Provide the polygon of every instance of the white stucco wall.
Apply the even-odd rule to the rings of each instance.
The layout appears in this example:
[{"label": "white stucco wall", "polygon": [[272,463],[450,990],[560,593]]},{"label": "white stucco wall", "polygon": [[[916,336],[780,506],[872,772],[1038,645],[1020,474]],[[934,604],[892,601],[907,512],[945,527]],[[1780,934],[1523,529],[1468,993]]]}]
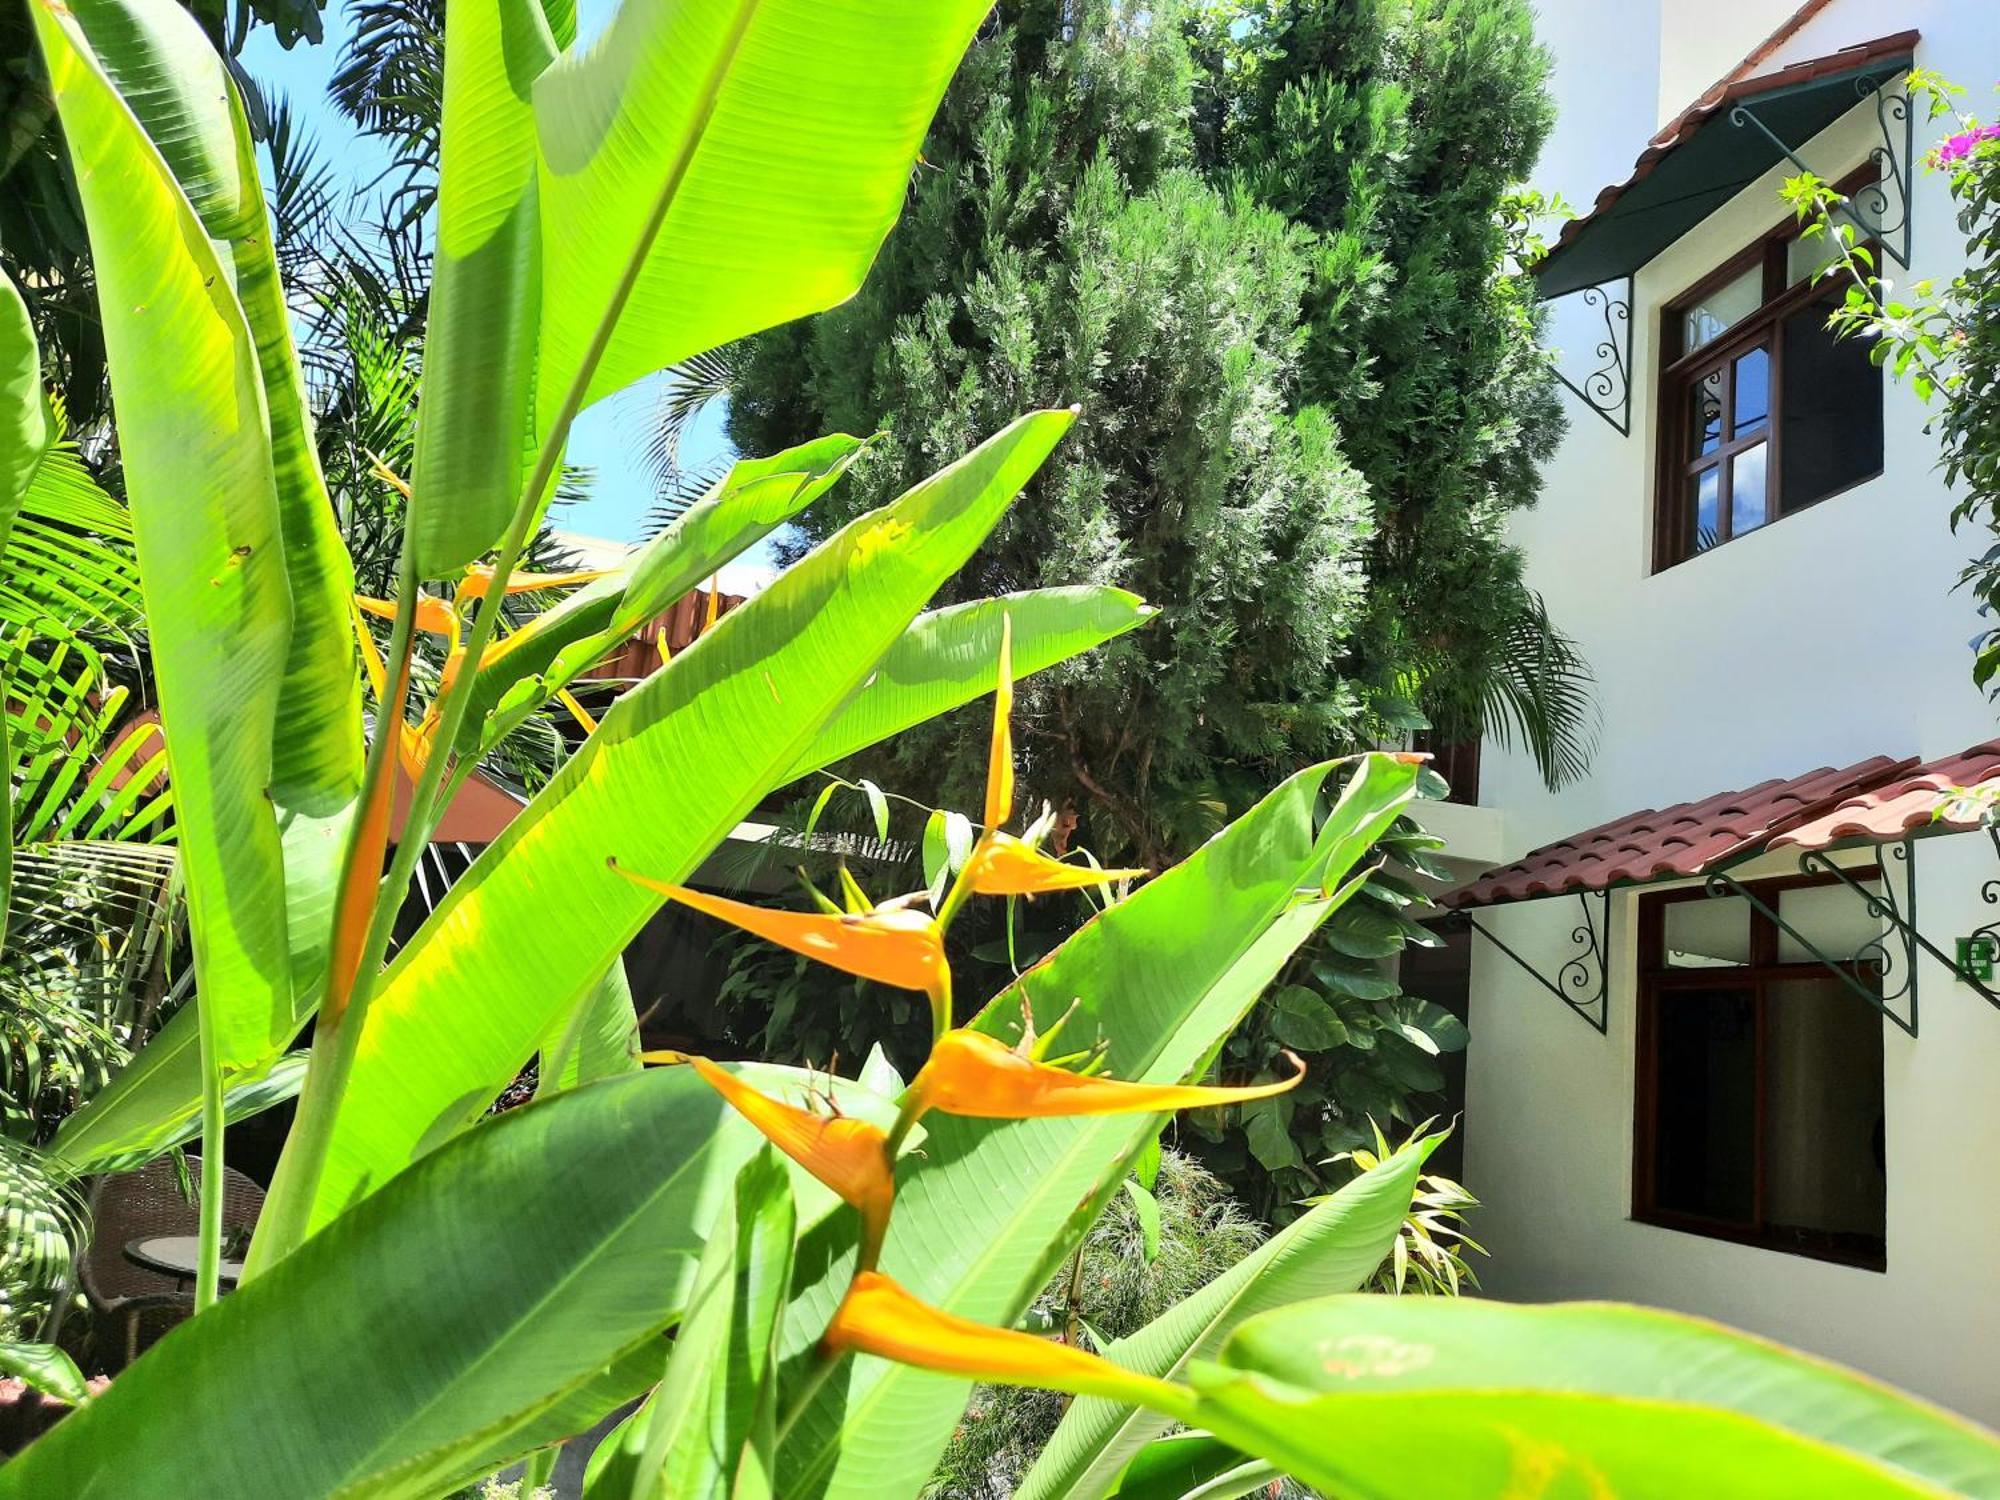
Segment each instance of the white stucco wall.
[{"label": "white stucco wall", "polygon": [[[1632,436],[1626,439],[1571,400],[1571,432],[1547,472],[1544,499],[1514,530],[1555,619],[1580,640],[1598,675],[1604,738],[1589,781],[1552,797],[1520,758],[1488,752],[1480,800],[1503,809],[1514,854],[1621,815],[1879,753],[1935,757],[2000,734],[2000,717],[1968,680],[1975,611],[1952,587],[1975,537],[1955,538],[1922,407],[1905,387],[1885,388],[1885,475],[1660,575],[1649,574],[1659,306],[1783,217],[1774,171],[1638,275],[1634,316]],[[1618,897],[1609,1036],[1600,1037],[1486,945],[1475,943],[1467,1106],[1467,1181],[1486,1203],[1477,1228],[1494,1255],[1483,1276],[1495,1296],[1619,1296],[1710,1315],[1852,1363],[1990,1421],[2000,1421],[2000,1365],[1990,1347],[2000,1310],[1992,1250],[2000,1230],[2000,1013],[1928,960],[1920,971],[1921,1037],[1884,1027],[1888,1176],[1886,1275],[1856,1270],[1630,1222],[1633,1113],[1633,903]],[[1541,7],[1565,113],[1545,165],[1566,194],[1587,204],[1595,193],[1568,180],[1589,169],[1607,182],[1625,176],[1648,128],[1633,121],[1632,94],[1652,103],[1660,64],[1631,43],[1648,8],[1551,3]],[[1917,59],[1983,91],[2000,72],[2000,4],[1838,0],[1775,57],[1772,67],[1913,26],[1924,32]],[[1989,917],[1978,886],[2000,870],[1983,836],[1926,840],[1916,853],[1922,926],[1943,946]],[[1512,945],[1560,964],[1578,907],[1568,899],[1495,909],[1489,921]],[[1963,253],[1941,182],[1919,182],[1912,277],[1950,275]],[[1873,111],[1859,109],[1803,153],[1830,178],[1860,164],[1876,138]],[[1674,64],[1719,78],[1735,56]],[[1940,132],[1919,122],[1919,151]]]}]

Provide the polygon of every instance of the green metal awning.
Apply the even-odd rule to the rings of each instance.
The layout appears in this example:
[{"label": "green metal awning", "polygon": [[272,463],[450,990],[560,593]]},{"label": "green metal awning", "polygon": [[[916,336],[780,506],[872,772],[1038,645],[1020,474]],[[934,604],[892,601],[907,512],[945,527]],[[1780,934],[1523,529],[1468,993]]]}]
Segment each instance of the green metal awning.
[{"label": "green metal awning", "polygon": [[[1715,90],[1670,123],[1639,158],[1631,177],[1601,193],[1593,210],[1566,226],[1556,244],[1534,268],[1540,294],[1545,300],[1622,279],[1639,269],[1787,156],[1781,141],[1794,152],[1911,65],[1918,34],[1912,30]],[[1755,122],[1734,118],[1739,108],[1755,114]]]}]

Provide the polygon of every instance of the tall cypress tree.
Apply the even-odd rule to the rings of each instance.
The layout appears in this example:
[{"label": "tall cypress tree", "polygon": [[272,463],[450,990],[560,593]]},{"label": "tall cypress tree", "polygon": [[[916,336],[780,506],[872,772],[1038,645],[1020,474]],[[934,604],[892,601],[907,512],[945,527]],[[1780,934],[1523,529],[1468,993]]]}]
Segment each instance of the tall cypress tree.
[{"label": "tall cypress tree", "polygon": [[[1525,601],[1503,521],[1533,494],[1533,465],[1555,431],[1525,283],[1505,269],[1504,195],[1531,164],[1549,119],[1544,66],[1521,0],[1279,0],[1263,11],[1095,0],[1003,0],[951,87],[913,178],[907,211],[861,294],[848,306],[757,340],[739,360],[730,435],[745,451],[766,451],[829,429],[886,434],[844,495],[810,516],[809,539],[880,502],[1030,406],[1079,404],[1080,423],[955,588],[962,597],[1065,581],[1116,582],[1163,607],[1153,626],[1029,685],[1021,707],[1026,785],[1077,814],[1090,845],[1109,855],[1166,861],[1297,765],[1429,718],[1452,734],[1476,727],[1494,671],[1492,642]],[[963,800],[979,767],[976,714],[900,741],[882,774],[916,795]]]}]

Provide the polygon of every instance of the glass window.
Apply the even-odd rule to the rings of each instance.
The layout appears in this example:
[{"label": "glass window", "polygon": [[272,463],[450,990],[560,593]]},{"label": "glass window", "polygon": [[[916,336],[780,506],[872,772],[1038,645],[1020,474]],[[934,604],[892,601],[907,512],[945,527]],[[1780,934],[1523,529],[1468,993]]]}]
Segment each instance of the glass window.
[{"label": "glass window", "polygon": [[[1814,950],[1829,957],[1849,961],[1880,956],[1872,947],[1880,943],[1884,935],[1883,921],[1870,915],[1862,899],[1840,884],[1787,887],[1781,892],[1776,910],[1784,925],[1778,931],[1777,954],[1779,963],[1801,963],[1814,961]],[[1880,892],[1879,880],[1856,882],[1873,895]]]},{"label": "glass window", "polygon": [[1762,1212],[1772,1234],[1862,1254],[1881,1243],[1885,1218],[1885,1156],[1881,1019],[1830,975],[1774,981],[1764,991],[1764,1053],[1763,1158],[1767,1166]]},{"label": "glass window", "polygon": [[1669,902],[1664,907],[1664,962],[1671,968],[1706,968],[1747,965],[1750,961],[1751,907],[1743,897],[1712,898],[1697,896]]},{"label": "glass window", "polygon": [[1691,353],[1711,342],[1758,309],[1762,302],[1762,267],[1754,266],[1682,310],[1682,354]]},{"label": "glass window", "polygon": [[1735,360],[1732,369],[1733,412],[1732,435],[1741,436],[1751,433],[1764,425],[1769,413],[1769,356],[1767,348],[1759,347]]},{"label": "glass window", "polygon": [[1722,389],[1724,370],[1717,368],[1695,386],[1689,410],[1691,423],[1690,446],[1693,453],[1706,455],[1713,452],[1722,440],[1723,425]]},{"label": "glass window", "polygon": [[1758,443],[1737,453],[1731,461],[1731,536],[1736,536],[1763,525],[1770,518],[1766,501],[1766,444]]},{"label": "glass window", "polygon": [[1882,371],[1871,362],[1866,341],[1835,338],[1825,323],[1842,298],[1839,286],[1801,285],[1794,273],[1807,264],[1795,233],[1773,234],[1745,255],[1754,263],[1706,293],[1667,309],[1666,337],[1673,359],[1662,382],[1659,430],[1662,444],[1655,566],[1661,569],[1755,530],[1881,472],[1883,459]]},{"label": "glass window", "polygon": [[1655,1065],[1658,1114],[1655,1136],[1655,1206],[1662,1211],[1732,1224],[1748,1224],[1755,1209],[1755,1156],[1744,1145],[1755,1137],[1757,1080],[1756,1011],[1754,994],[1745,988],[1677,990],[1659,1005]]},{"label": "glass window", "polygon": [[1700,473],[1695,480],[1695,533],[1692,550],[1698,552],[1717,545],[1721,541],[1719,500],[1720,484],[1720,469],[1712,466]]},{"label": "glass window", "polygon": [[1754,899],[1661,894],[1640,900],[1641,949],[1652,966],[1640,972],[1633,1217],[1686,1231],[1877,1269],[1885,1267],[1886,1158],[1883,1101],[1883,1017],[1854,986],[1877,990],[1874,971],[1861,962],[1837,975],[1782,931],[1791,925],[1837,962],[1851,962],[1881,935],[1862,898],[1845,886],[1774,881],[1749,887]]},{"label": "glass window", "polygon": [[1785,319],[1782,328],[1782,388],[1780,392],[1780,420],[1784,449],[1781,489],[1781,510],[1793,511],[1881,472],[1883,461],[1882,371],[1869,357],[1870,342],[1858,337],[1836,338],[1825,322],[1837,299],[1817,299]]}]

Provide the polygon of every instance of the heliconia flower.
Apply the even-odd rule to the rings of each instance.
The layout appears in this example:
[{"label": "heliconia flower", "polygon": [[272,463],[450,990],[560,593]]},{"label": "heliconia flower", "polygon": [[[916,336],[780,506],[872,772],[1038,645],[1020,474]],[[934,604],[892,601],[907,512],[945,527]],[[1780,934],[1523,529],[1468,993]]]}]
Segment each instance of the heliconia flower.
[{"label": "heliconia flower", "polygon": [[865,1353],[911,1366],[981,1381],[1000,1382],[1102,1397],[1123,1404],[1141,1404],[1185,1418],[1193,1405],[1186,1389],[1121,1367],[1104,1358],[1041,1336],[979,1324],[921,1302],[880,1271],[865,1270],[857,1274],[824,1334],[823,1345],[832,1354]]},{"label": "heliconia flower", "polygon": [[873,1269],[887,1228],[894,1195],[893,1170],[885,1132],[867,1121],[835,1114],[818,1114],[770,1097],[707,1058],[676,1052],[649,1052],[641,1055],[649,1063],[688,1063],[718,1093],[774,1145],[859,1212],[863,1222],[861,1266]]},{"label": "heliconia flower", "polygon": [[997,829],[1011,817],[1014,795],[1014,774],[1011,732],[1011,714],[1013,703],[1013,679],[1011,669],[1011,616],[1003,612],[998,673],[983,823],[988,830]]},{"label": "heliconia flower", "polygon": [[[419,594],[415,617],[416,626],[427,633],[449,637],[456,644],[462,624],[459,614],[448,601],[425,594]],[[395,602],[358,594],[353,597],[360,610],[381,618],[393,620],[398,610]]]},{"label": "heliconia flower", "polygon": [[1106,869],[1060,861],[1020,839],[999,831],[990,831],[983,836],[968,861],[967,881],[973,893],[992,896],[1033,895],[1048,892],[1092,888],[1107,882],[1136,878],[1149,873],[1142,869]]},{"label": "heliconia flower", "polygon": [[972,1118],[1003,1119],[1161,1112],[1242,1102],[1278,1095],[1296,1086],[1304,1076],[1304,1063],[1288,1052],[1296,1070],[1293,1077],[1275,1083],[1227,1087],[1122,1081],[1075,1072],[1039,1060],[985,1033],[959,1027],[939,1037],[911,1087],[904,1110],[913,1118],[929,1110]]},{"label": "heliconia flower", "polygon": [[[611,575],[612,570],[590,570],[552,574],[515,572],[510,574],[504,593],[509,596],[584,585]],[[485,599],[495,575],[493,567],[476,563],[467,570],[457,590],[460,600]]]},{"label": "heliconia flower", "polygon": [[869,980],[938,997],[949,995],[949,973],[940,929],[931,915],[904,907],[888,907],[857,913],[791,912],[744,903],[646,877],[624,868],[612,859],[610,867],[633,882],[809,958]]}]

